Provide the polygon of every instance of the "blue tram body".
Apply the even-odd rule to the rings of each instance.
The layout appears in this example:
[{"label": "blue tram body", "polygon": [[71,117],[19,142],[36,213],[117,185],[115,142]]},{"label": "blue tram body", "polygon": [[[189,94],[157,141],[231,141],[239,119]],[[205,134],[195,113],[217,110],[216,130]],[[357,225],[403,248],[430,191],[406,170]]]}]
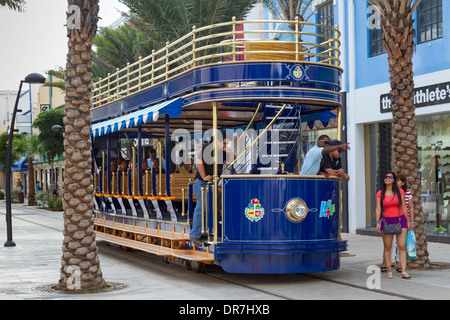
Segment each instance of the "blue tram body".
[{"label": "blue tram body", "polygon": [[[171,58],[152,56],[148,74],[141,74],[142,62],[133,74],[140,78],[131,78],[132,65],[126,68],[127,76],[117,74],[97,83],[92,112],[92,127],[96,207],[95,229],[98,239],[173,259],[180,259],[198,271],[205,264],[216,263],[229,273],[304,273],[337,270],[340,266],[339,253],[346,250],[346,242],[340,239],[340,216],[341,212],[340,181],[337,177],[299,176],[302,117],[326,122],[333,116],[339,118],[343,100],[340,91],[342,71],[339,67],[337,37],[321,44],[311,43],[302,45],[265,41],[269,51],[252,50],[251,41],[233,41],[228,49],[222,49],[222,56],[216,53],[201,60],[196,49],[192,62],[185,68],[170,64]],[[186,136],[195,137],[199,134],[195,125],[195,121],[203,121],[204,127],[200,133],[212,128],[214,141],[218,130],[224,132],[230,128],[263,130],[264,137],[249,137],[236,156],[254,160],[250,163],[243,161],[224,165],[231,172],[216,175],[213,183],[207,186],[200,200],[193,193],[194,174],[175,173],[172,162],[173,143],[178,143],[177,132],[184,129]],[[158,156],[166,159],[166,167],[142,171],[143,154],[142,142],[144,138],[165,140],[165,153],[160,152]],[[202,202],[202,232],[206,238],[202,247],[194,245],[189,238],[195,205]],[[131,144],[133,138],[137,145],[129,148],[127,154],[134,166],[132,170],[112,172],[109,163],[120,158],[124,151],[121,143],[126,140]],[[248,153],[254,142],[258,142],[256,154]],[[142,84],[146,76],[150,78],[146,86]],[[224,46],[227,42],[219,38],[218,43]],[[169,47],[159,51],[167,55]],[[154,61],[164,61],[162,68]],[[328,53],[317,48],[328,48]],[[120,83],[126,77],[128,83]]]},{"label": "blue tram body", "polygon": [[[339,181],[334,179],[327,180],[319,179],[280,176],[270,177],[229,177],[223,178],[223,242],[217,245],[217,255],[224,270],[228,272],[239,273],[296,273],[319,272],[339,269],[339,252],[345,250],[346,246],[344,241],[339,240]],[[303,199],[310,210],[302,222],[297,222],[290,220],[286,212],[288,203],[294,199]],[[259,202],[263,211],[262,217],[255,219],[249,218],[245,211],[251,204],[252,200]]]}]

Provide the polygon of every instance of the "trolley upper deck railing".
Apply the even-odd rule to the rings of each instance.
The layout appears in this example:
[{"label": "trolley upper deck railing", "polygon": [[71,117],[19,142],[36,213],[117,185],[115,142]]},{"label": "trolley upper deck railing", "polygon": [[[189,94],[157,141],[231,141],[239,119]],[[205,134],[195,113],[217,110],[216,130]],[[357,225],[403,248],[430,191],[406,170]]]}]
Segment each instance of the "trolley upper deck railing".
[{"label": "trolley upper deck railing", "polygon": [[[125,68],[120,69],[95,83],[92,98],[92,106],[95,108],[158,84],[192,69],[203,65],[226,62],[264,60],[307,61],[339,67],[340,45],[340,33],[337,26],[334,28],[312,23],[293,21],[263,20],[242,21],[234,19],[230,22],[217,24],[200,28],[193,27],[192,31],[172,43],[167,42],[165,47],[157,51],[153,50],[152,54],[133,63],[128,63]],[[280,23],[295,23],[295,31],[252,30],[250,26],[262,23],[272,25]],[[296,41],[292,42],[271,40],[275,32],[294,34]],[[323,35],[307,31],[319,28],[325,31]],[[244,38],[250,34],[261,39]]]}]

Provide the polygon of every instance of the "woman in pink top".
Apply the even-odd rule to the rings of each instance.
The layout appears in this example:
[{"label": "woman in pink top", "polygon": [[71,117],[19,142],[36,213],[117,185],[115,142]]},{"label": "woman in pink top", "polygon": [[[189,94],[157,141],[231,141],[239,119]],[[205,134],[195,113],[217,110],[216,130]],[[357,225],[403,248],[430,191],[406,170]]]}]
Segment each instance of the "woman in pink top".
[{"label": "woman in pink top", "polygon": [[396,175],[392,172],[387,172],[384,177],[382,190],[377,193],[376,202],[376,227],[378,232],[382,235],[384,247],[384,254],[387,270],[387,278],[392,279],[393,277],[391,263],[391,251],[394,234],[386,234],[382,233],[384,223],[381,222],[383,221],[389,224],[398,222],[400,217],[402,230],[401,234],[396,235],[397,243],[400,255],[400,260],[402,275],[402,279],[409,279],[412,277],[406,273],[406,266],[407,262],[406,251],[406,236],[407,232],[410,227],[409,221],[406,217],[407,209],[406,207],[404,191],[398,188]]},{"label": "woman in pink top", "polygon": [[[407,185],[406,176],[398,174],[397,177],[397,184],[398,188],[404,191],[405,198],[405,202],[408,212],[408,221],[410,221],[411,227],[413,230],[414,226],[414,211],[411,191],[408,189]],[[400,273],[402,272],[400,261],[400,254],[397,246],[396,255],[396,271]],[[386,264],[384,258],[384,251],[383,254],[382,272],[387,272]],[[393,243],[391,251],[396,245],[396,236],[394,235]]]}]

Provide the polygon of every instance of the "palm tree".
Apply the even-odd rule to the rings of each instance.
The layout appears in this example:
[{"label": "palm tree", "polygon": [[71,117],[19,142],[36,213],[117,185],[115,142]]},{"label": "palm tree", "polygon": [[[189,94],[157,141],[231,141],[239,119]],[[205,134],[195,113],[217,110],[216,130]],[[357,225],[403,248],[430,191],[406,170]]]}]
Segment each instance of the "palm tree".
[{"label": "palm tree", "polygon": [[0,6],[3,7],[5,6],[9,8],[10,9],[21,12],[24,10],[25,0],[0,0]]},{"label": "palm tree", "polygon": [[34,160],[35,156],[41,152],[42,150],[40,141],[37,135],[26,134],[20,139],[14,140],[14,144],[17,150],[17,152],[25,158],[28,164],[28,206],[35,206],[35,183]]},{"label": "palm tree", "polygon": [[63,91],[65,91],[65,80],[64,82],[66,71],[61,67],[57,68],[59,69],[47,70],[46,73],[47,75],[51,76],[51,81],[46,82],[45,81],[44,86],[58,88],[62,90]]},{"label": "palm tree", "polygon": [[[62,157],[64,150],[63,140],[63,136],[62,132],[54,131],[50,128],[55,125],[59,125],[62,127],[64,126],[63,121],[64,113],[64,109],[52,109],[47,111],[39,113],[37,117],[33,123],[33,127],[38,128],[39,132],[38,138],[42,146],[42,154],[44,159],[50,163],[52,175],[55,175],[53,167],[55,159]],[[54,179],[54,176],[51,178]]]},{"label": "palm tree", "polygon": [[90,115],[92,82],[92,56],[91,49],[97,30],[99,7],[99,0],[68,0],[67,26],[69,39],[67,61],[65,118],[64,116],[65,131],[64,151],[65,166],[63,190],[64,224],[64,235],[61,274],[58,287],[62,290],[71,290],[75,289],[88,290],[99,290],[106,287],[100,267],[94,229],[94,190],[91,169],[92,162],[90,133],[91,127]]},{"label": "palm tree", "polygon": [[93,56],[94,72],[94,78],[99,77],[105,78],[110,73],[115,72],[117,68],[122,68],[129,63],[131,64],[139,60],[139,57],[145,57],[150,55],[153,49],[158,49],[158,45],[135,27],[127,24],[114,29],[110,27],[101,28],[94,40],[95,51]]},{"label": "palm tree", "polygon": [[[202,27],[227,22],[231,22],[233,17],[242,18],[260,0],[242,0],[238,1],[234,0],[173,0],[119,0],[130,8],[130,17],[129,22],[140,31],[149,39],[153,40],[153,46],[157,48],[163,48],[167,42],[171,43],[181,38],[192,30],[194,26],[198,29]],[[196,43],[198,47],[205,47],[211,44],[212,40],[207,38],[213,31],[218,34],[230,31],[230,27],[224,26],[195,33],[197,38],[206,37],[201,41]],[[191,61],[191,57],[185,57],[176,64],[172,64],[170,68],[175,68],[179,65],[185,64]],[[222,50],[217,47],[207,49],[202,55],[212,55]],[[183,56],[191,50],[187,48],[178,52],[175,56]],[[216,37],[214,42],[221,42]],[[202,62],[209,63],[209,59]]]},{"label": "palm tree", "polygon": [[201,0],[119,0],[130,8],[130,22],[149,37],[161,43],[163,48],[165,42],[172,42],[180,38],[191,31],[194,25],[198,28],[223,22],[227,22],[231,21],[233,16],[240,18],[246,14],[260,0],[209,0],[207,1]]},{"label": "palm tree", "polygon": [[413,58],[415,32],[413,15],[421,0],[367,0],[378,9],[381,16],[381,23],[383,30],[383,41],[388,57],[391,91],[391,98],[393,118],[394,154],[395,154],[396,172],[407,177],[408,184],[412,190],[416,225],[415,230],[417,242],[417,258],[408,265],[413,268],[427,268],[431,265],[428,256],[427,243],[422,208],[417,146],[417,131],[414,99]]}]

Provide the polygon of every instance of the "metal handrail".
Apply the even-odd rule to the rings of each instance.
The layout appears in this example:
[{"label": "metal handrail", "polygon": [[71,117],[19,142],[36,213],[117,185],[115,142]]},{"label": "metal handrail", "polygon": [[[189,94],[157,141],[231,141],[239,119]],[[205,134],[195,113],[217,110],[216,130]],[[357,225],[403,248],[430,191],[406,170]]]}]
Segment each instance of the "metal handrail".
[{"label": "metal handrail", "polygon": [[282,113],[286,107],[287,105],[288,104],[284,104],[283,106],[272,120],[268,125],[260,134],[257,138],[253,140],[251,144],[239,155],[238,155],[230,165],[228,165],[227,169],[230,170],[234,164],[235,163],[244,155],[248,152],[248,151],[254,144],[260,140],[260,139],[272,126]]},{"label": "metal handrail", "polygon": [[[317,63],[338,66],[340,54],[339,48],[341,44],[339,40],[340,34],[337,26],[334,28],[322,25],[295,20],[291,21],[266,20],[238,21],[233,17],[232,21],[199,28],[193,27],[192,31],[173,42],[143,58],[139,57],[138,61],[129,64],[95,83],[93,87],[92,104],[94,108],[135,93],[167,80],[176,75],[202,65],[227,61],[236,61],[245,54],[290,54],[295,55],[294,62],[301,57]],[[271,35],[276,30],[249,30],[237,31],[235,26],[265,23],[271,24],[280,23],[296,23],[300,24],[295,31],[278,31],[287,34],[295,34],[296,39],[303,38],[303,42],[298,43],[293,51],[254,50],[250,51],[246,49],[248,44],[255,43],[273,43],[273,40],[263,39],[238,39],[239,36],[250,34],[262,34],[271,39]],[[300,31],[306,26],[319,27],[323,29],[333,30],[334,36]],[[308,36],[321,40],[314,43],[306,41]],[[277,41],[282,45],[290,42]]]}]

